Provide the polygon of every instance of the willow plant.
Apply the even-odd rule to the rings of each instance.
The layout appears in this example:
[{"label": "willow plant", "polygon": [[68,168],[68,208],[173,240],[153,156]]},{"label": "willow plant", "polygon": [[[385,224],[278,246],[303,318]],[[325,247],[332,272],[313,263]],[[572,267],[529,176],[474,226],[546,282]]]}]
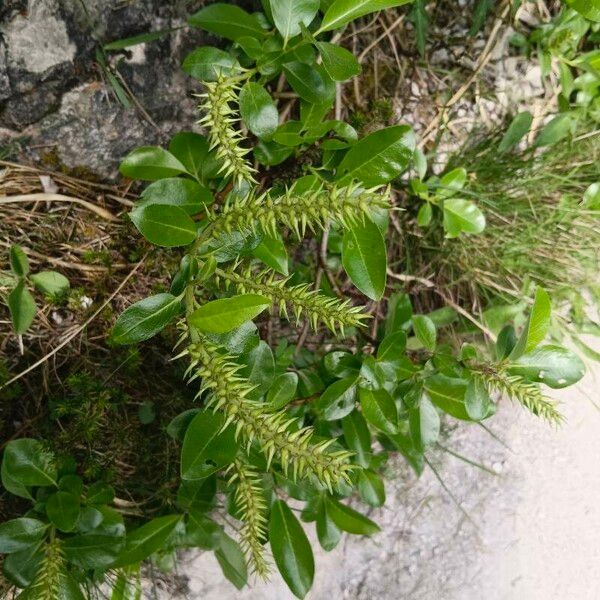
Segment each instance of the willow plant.
[{"label": "willow plant", "polygon": [[[258,17],[230,4],[210,4],[191,17],[189,23],[228,39],[229,50],[202,46],[184,61],[184,70],[201,82],[199,122],[206,135],[183,131],[172,139],[168,148],[145,147],[132,151],[120,165],[123,176],[149,181],[129,217],[148,243],[177,252],[181,262],[168,290],[135,302],[120,315],[110,335],[113,344],[137,344],[175,325],[178,336],[173,357],[185,363],[185,379],[196,400],[168,426],[167,433],[181,444],[181,480],[159,516],[124,520],[109,507],[113,493],[94,494],[47,454],[42,464],[35,440],[10,441],[2,462],[2,482],[12,493],[34,500],[35,523],[17,519],[0,525],[0,552],[9,552],[10,580],[34,595],[43,586],[56,591],[67,580],[69,597],[76,598],[101,574],[113,583],[115,599],[139,591],[140,563],[151,556],[156,563],[181,548],[213,550],[227,578],[238,587],[246,585],[249,572],[267,578],[272,559],[292,592],[302,599],[311,588],[315,567],[311,544],[292,508],[301,507],[302,521],[316,523],[318,541],[327,552],[337,545],[343,533],[374,535],[379,526],[343,501],[355,495],[368,506],[381,506],[386,500],[381,472],[390,451],[399,452],[419,474],[429,449],[440,436],[440,415],[475,423],[493,416],[499,390],[548,420],[558,421],[557,412],[541,391],[540,382],[555,388],[573,384],[584,374],[578,357],[558,346],[541,344],[551,325],[549,296],[540,288],[521,331],[507,324],[494,345],[478,338],[458,349],[445,334],[460,323],[460,315],[446,307],[427,315],[414,314],[410,298],[387,282],[386,236],[390,210],[394,210],[393,189],[404,185],[398,177],[413,164],[422,170],[423,160],[411,128],[398,124],[361,137],[346,122],[327,118],[335,101],[336,84],[358,74],[361,66],[350,52],[334,43],[329,33],[370,12],[407,2],[337,0],[327,3],[266,0]],[[474,204],[455,197],[424,198],[444,213],[444,228],[449,236],[476,235],[486,226],[482,213]],[[272,93],[278,80],[299,99],[282,123]],[[364,305],[387,300],[387,318],[374,324]],[[20,552],[30,552],[38,560],[33,567],[23,567]],[[288,172],[303,164],[303,174],[290,182]],[[306,342],[311,327],[317,339],[309,348]],[[227,512],[236,520],[237,527],[225,526]],[[280,343],[271,347],[273,325]]]}]

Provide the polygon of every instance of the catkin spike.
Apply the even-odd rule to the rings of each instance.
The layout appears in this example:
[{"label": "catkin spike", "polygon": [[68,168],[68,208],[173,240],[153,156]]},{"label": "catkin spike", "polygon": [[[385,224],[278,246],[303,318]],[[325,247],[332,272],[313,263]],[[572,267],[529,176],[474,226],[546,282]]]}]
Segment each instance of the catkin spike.
[{"label": "catkin spike", "polygon": [[[210,391],[206,406],[215,410],[222,410],[226,417],[236,423],[236,433],[246,441],[257,441],[270,463],[276,457],[281,465],[283,472],[287,474],[292,471],[294,478],[315,477],[330,490],[343,481],[350,482],[350,472],[354,467],[348,462],[353,453],[344,450],[335,452],[329,452],[313,440],[313,430],[307,427],[299,428],[295,419],[290,417],[283,411],[272,412],[262,404],[247,397],[253,388],[250,383],[237,374],[239,366],[232,363],[232,357],[221,354],[217,346],[203,337],[200,342],[191,344],[189,348],[192,370],[201,373],[202,381],[198,396]],[[290,438],[295,429],[296,435]]]},{"label": "catkin spike", "polygon": [[348,301],[343,301],[325,296],[311,289],[307,283],[293,286],[287,286],[288,278],[275,279],[273,271],[267,270],[254,274],[250,266],[243,271],[238,271],[238,265],[236,264],[228,270],[217,269],[215,273],[217,282],[227,289],[233,286],[239,294],[254,293],[270,298],[273,304],[279,311],[280,315],[289,320],[290,309],[297,323],[304,314],[315,331],[319,323],[323,323],[334,333],[343,331],[345,327],[359,327],[364,325],[364,321],[371,317],[360,307],[352,307]]}]

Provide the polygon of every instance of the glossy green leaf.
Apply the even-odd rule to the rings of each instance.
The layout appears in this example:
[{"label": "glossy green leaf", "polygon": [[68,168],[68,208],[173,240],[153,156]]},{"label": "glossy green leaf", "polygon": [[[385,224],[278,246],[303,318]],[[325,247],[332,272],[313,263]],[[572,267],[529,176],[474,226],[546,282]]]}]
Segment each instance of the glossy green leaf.
[{"label": "glossy green leaf", "polygon": [[201,81],[208,82],[214,82],[221,76],[230,76],[241,70],[239,63],[232,55],[220,49],[207,46],[203,46],[194,50],[186,56],[182,64],[183,71],[192,77]]},{"label": "glossy green leaf", "polygon": [[551,301],[547,292],[543,288],[537,287],[534,303],[524,329],[510,355],[511,360],[517,359],[522,355],[530,352],[538,346],[544,339],[548,333],[551,323]]},{"label": "glossy green leaf", "polygon": [[117,559],[112,565],[113,568],[134,564],[140,562],[162,548],[165,542],[181,521],[181,515],[168,515],[155,518],[146,523],[127,535],[125,546]]},{"label": "glossy green leaf", "polygon": [[80,507],[79,498],[68,492],[58,491],[50,496],[46,503],[46,513],[52,524],[56,526],[60,531],[69,532],[74,529],[80,515]]},{"label": "glossy green leaf", "polygon": [[358,482],[358,489],[361,499],[370,506],[377,507],[383,506],[385,502],[385,489],[383,480],[374,472],[368,469],[359,471]]},{"label": "glossy green leaf", "polygon": [[9,255],[11,270],[18,277],[25,277],[29,272],[29,262],[27,256],[21,247],[13,244],[10,248]]},{"label": "glossy green leaf", "polygon": [[289,274],[287,249],[283,241],[280,236],[274,237],[270,234],[265,234],[260,243],[252,252],[253,255],[275,271],[286,276]]},{"label": "glossy green leaf", "polygon": [[246,562],[244,554],[238,543],[222,531],[219,547],[215,551],[215,556],[225,576],[237,589],[241,589],[246,585],[248,577]]},{"label": "glossy green leaf", "polygon": [[422,452],[438,440],[440,431],[440,418],[436,409],[426,395],[422,395],[420,399],[417,407],[409,409],[409,423],[411,436],[416,449]]},{"label": "glossy green leaf", "polygon": [[316,409],[320,412],[324,420],[329,421],[340,419],[351,413],[354,409],[357,396],[357,377],[354,375],[339,380],[330,385],[323,393],[314,405]]},{"label": "glossy green leaf", "polygon": [[19,335],[25,333],[34,320],[37,309],[34,298],[27,288],[24,280],[21,280],[11,292],[8,296],[8,305],[14,330]]},{"label": "glossy green leaf", "polygon": [[[210,180],[219,177],[219,172],[222,166],[222,161],[216,158],[215,153],[210,151],[210,144],[205,136],[189,131],[182,131],[173,136],[169,144],[169,150],[185,167],[189,174],[193,176],[197,181],[203,185],[207,185]],[[213,60],[211,64],[216,64]],[[205,82],[209,79],[204,78]]]},{"label": "glossy green leaf", "polygon": [[34,500],[29,490],[15,478],[7,472],[5,461],[3,461],[0,467],[0,474],[2,485],[6,490],[12,494],[30,500]]},{"label": "glossy green leaf", "polygon": [[374,12],[404,5],[412,0],[335,0],[326,11],[319,31],[328,31],[339,28],[364,15]]},{"label": "glossy green leaf", "polygon": [[69,290],[70,286],[69,280],[63,275],[55,271],[42,271],[32,275],[31,280],[36,288],[43,293],[51,296],[64,294]]},{"label": "glossy green leaf", "polygon": [[355,535],[372,535],[380,531],[379,526],[368,518],[346,505],[331,497],[326,500],[328,504],[328,513],[336,525],[342,530]]},{"label": "glossy green leaf", "polygon": [[24,486],[56,486],[57,471],[53,455],[45,449],[43,445],[37,440],[28,438],[22,438],[8,442],[4,450],[2,466],[8,476]]},{"label": "glossy green leaf", "polygon": [[263,86],[253,82],[247,82],[241,89],[239,97],[239,107],[241,116],[250,131],[260,138],[270,138],[278,127],[279,121],[279,117],[277,109],[273,100],[270,95]]},{"label": "glossy green leaf", "polygon": [[575,132],[577,121],[576,113],[566,112],[559,114],[549,121],[541,130],[535,140],[535,146],[539,147],[552,145],[564,139]]},{"label": "glossy green leaf", "polygon": [[297,61],[287,63],[282,67],[288,82],[295,92],[304,100],[313,104],[332,103],[335,96],[335,86],[327,74],[316,67]]},{"label": "glossy green leaf", "polygon": [[475,421],[480,421],[489,416],[492,408],[492,402],[487,388],[481,379],[477,377],[470,380],[468,383],[465,394],[465,408],[470,418]]},{"label": "glossy green leaf", "polygon": [[185,480],[196,480],[205,478],[233,462],[237,453],[237,445],[235,437],[235,431],[233,427],[228,427],[222,431],[226,419],[222,414],[211,411],[201,411],[194,418],[186,430],[181,455],[181,477]]},{"label": "glossy green leaf", "polygon": [[319,500],[317,508],[316,521],[316,526],[317,536],[320,544],[323,549],[328,552],[334,549],[337,545],[342,537],[342,533],[338,526],[332,520],[328,513],[328,504],[325,497],[324,497]]},{"label": "glossy green leaf", "polygon": [[360,387],[359,398],[363,414],[366,420],[378,429],[387,433],[393,434],[397,432],[398,428],[398,414],[395,402],[388,391],[382,388],[373,390]]},{"label": "glossy green leaf", "polygon": [[514,148],[529,131],[533,121],[533,116],[528,110],[517,114],[511,122],[498,147],[499,152],[503,153]]},{"label": "glossy green leaf", "polygon": [[585,375],[585,366],[579,357],[568,349],[554,345],[545,345],[524,354],[508,366],[511,374],[519,375],[531,381],[539,382],[556,389],[570,386],[578,382]]},{"label": "glossy green leaf", "polygon": [[379,228],[369,219],[365,219],[363,223],[357,223],[344,231],[342,247],[342,263],[347,273],[355,286],[368,297],[374,300],[378,300],[385,294],[387,261],[385,242]]},{"label": "glossy green leaf", "polygon": [[424,227],[428,226],[431,222],[433,215],[433,211],[432,206],[429,202],[425,202],[420,208],[417,215],[417,223],[420,227]]},{"label": "glossy green leaf", "polygon": [[189,179],[179,178],[165,178],[150,184],[143,192],[140,199],[136,205],[138,207],[146,207],[150,205],[166,205],[179,207],[191,216],[196,214],[212,204],[213,200],[212,194],[209,190],[198,183]]},{"label": "glossy green leaf", "polygon": [[269,389],[273,382],[275,371],[275,365],[273,353],[270,347],[265,341],[261,341],[241,356],[239,360],[244,366],[239,372],[240,376],[247,380],[251,385],[256,387],[253,391],[248,394],[248,398],[257,399],[263,396]]},{"label": "glossy green leaf", "polygon": [[113,564],[117,559],[124,546],[124,538],[120,538],[113,536],[94,533],[85,533],[85,534],[69,537],[61,546],[66,558],[72,563],[84,569],[104,569]]},{"label": "glossy green leaf", "polygon": [[269,527],[269,540],[275,562],[284,580],[292,592],[299,598],[304,598],[312,586],[314,575],[314,559],[310,544],[301,524],[284,501],[278,500],[272,505]]},{"label": "glossy green leaf", "polygon": [[409,325],[413,312],[410,297],[405,293],[400,294],[396,293],[391,295],[388,301],[388,307],[385,325],[385,335],[388,336],[393,332],[401,330]]},{"label": "glossy green leaf", "polygon": [[270,306],[269,299],[259,295],[247,294],[212,301],[200,307],[190,315],[189,322],[195,327],[204,332],[211,333],[225,333],[232,330],[246,322],[253,319]]},{"label": "glossy green leaf", "polygon": [[353,180],[361,181],[367,188],[391,182],[410,165],[416,145],[415,135],[409,126],[392,126],[372,133],[353,145],[339,165],[337,179],[342,183],[348,183]]},{"label": "glossy green leaf", "polygon": [[600,22],[600,2],[597,0],[565,0],[568,5],[589,20],[596,22]]},{"label": "glossy green leaf", "polygon": [[140,44],[148,43],[159,39],[177,30],[176,28],[162,30],[149,32],[138,35],[116,40],[103,45],[103,50],[108,51],[120,50]]},{"label": "glossy green leaf", "polygon": [[189,515],[188,523],[186,524],[185,545],[208,550],[213,550],[220,547],[223,532],[222,527],[198,510],[192,510]]},{"label": "glossy green leaf", "polygon": [[291,372],[286,372],[276,377],[267,394],[267,401],[273,409],[280,409],[287,405],[294,397],[295,395],[298,383],[298,374]]},{"label": "glossy green leaf", "polygon": [[357,75],[361,72],[361,66],[356,57],[349,51],[338,45],[326,42],[316,42],[316,46],[322,58],[324,68],[331,78],[335,81],[346,81]]},{"label": "glossy green leaf", "polygon": [[196,240],[197,227],[185,210],[177,206],[150,204],[133,209],[129,216],[136,227],[145,238],[153,244],[163,247],[175,247],[189,245]]},{"label": "glossy green leaf", "polygon": [[269,0],[274,24],[285,41],[297,35],[301,32],[301,25],[308,27],[316,15],[319,8],[319,0]]},{"label": "glossy green leaf", "polygon": [[444,226],[446,233],[446,237],[453,238],[464,232],[474,234],[480,233],[485,229],[486,221],[485,217],[479,208],[472,202],[464,199],[452,197],[445,199],[443,204]]},{"label": "glossy green leaf", "polygon": [[464,420],[471,420],[465,405],[465,397],[467,385],[466,381],[462,379],[452,378],[442,374],[437,374],[427,378],[424,383],[424,389],[433,403],[444,412],[456,418]]},{"label": "glossy green leaf", "polygon": [[467,173],[466,169],[460,167],[452,170],[446,173],[440,178],[439,185],[437,189],[437,193],[439,197],[449,197],[454,195],[458,191],[463,189],[467,181]]},{"label": "glossy green leaf", "polygon": [[434,322],[428,317],[424,315],[415,315],[412,319],[414,333],[417,338],[424,348],[432,352],[435,351],[437,340],[437,331]]},{"label": "glossy green leaf", "polygon": [[371,435],[365,419],[361,413],[356,410],[342,420],[342,428],[346,444],[355,454],[354,459],[356,463],[365,468],[369,466],[371,459]]},{"label": "glossy green leaf", "polygon": [[86,503],[94,505],[99,505],[108,504],[112,502],[115,496],[115,491],[113,487],[104,482],[97,482],[88,487],[86,495]]},{"label": "glossy green leaf", "polygon": [[8,554],[20,551],[38,542],[45,536],[48,525],[36,519],[30,518],[17,518],[0,523],[0,554]]},{"label": "glossy green leaf", "polygon": [[600,210],[600,182],[595,182],[588,186],[583,196],[583,203],[584,207],[590,210]]},{"label": "glossy green leaf", "polygon": [[377,352],[377,359],[380,361],[391,361],[400,360],[403,356],[406,348],[407,336],[403,331],[397,331],[392,333],[391,333],[385,337],[379,346]]},{"label": "glossy green leaf", "polygon": [[181,299],[167,293],[162,293],[141,300],[126,309],[119,317],[112,331],[111,338],[113,342],[121,345],[134,344],[150,338],[166,327],[172,319],[181,313]]},{"label": "glossy green leaf", "polygon": [[152,146],[138,147],[125,157],[120,166],[120,171],[122,175],[133,179],[137,179],[153,181],[167,177],[171,177],[188,172],[183,164],[169,152],[161,147]]},{"label": "glossy green leaf", "polygon": [[241,37],[248,36],[256,38],[261,38],[265,37],[266,33],[256,16],[250,14],[237,6],[223,3],[216,3],[206,6],[188,18],[188,24],[216,34],[234,41]]}]

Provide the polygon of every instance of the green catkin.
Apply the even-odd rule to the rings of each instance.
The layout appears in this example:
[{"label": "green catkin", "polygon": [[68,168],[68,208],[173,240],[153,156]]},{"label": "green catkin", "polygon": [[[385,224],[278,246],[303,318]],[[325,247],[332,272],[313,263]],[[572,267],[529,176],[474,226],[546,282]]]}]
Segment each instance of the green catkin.
[{"label": "green catkin", "polygon": [[545,397],[537,384],[526,381],[516,375],[511,375],[498,366],[481,365],[479,366],[471,366],[475,377],[479,378],[486,386],[489,392],[494,391],[507,396],[512,400],[518,402],[532,413],[552,424],[559,425],[564,419],[562,415],[557,408],[557,403]]},{"label": "green catkin", "polygon": [[31,596],[26,596],[40,600],[63,600],[63,587],[61,584],[61,580],[64,576],[63,570],[64,558],[59,541],[55,539],[47,544],[44,548],[44,556],[34,580],[30,586],[26,591]]},{"label": "green catkin", "polygon": [[210,148],[215,150],[216,157],[224,162],[221,171],[227,176],[231,176],[236,184],[251,183],[256,183],[254,177],[255,169],[251,167],[246,158],[250,150],[241,146],[243,138],[241,131],[235,127],[240,120],[236,107],[238,103],[238,94],[241,82],[245,81],[245,76],[231,77],[220,75],[216,82],[205,82],[206,92],[197,96],[202,98],[200,109],[205,115],[199,120],[199,124],[207,128],[210,141]]},{"label": "green catkin", "polygon": [[363,326],[366,319],[370,318],[361,307],[352,307],[349,302],[325,296],[311,289],[309,284],[302,284],[294,286],[286,286],[290,278],[276,278],[272,271],[266,270],[256,273],[249,267],[242,272],[237,271],[237,264],[227,270],[217,269],[215,273],[217,283],[221,284],[226,290],[232,287],[240,294],[251,293],[262,295],[270,299],[277,308],[282,316],[289,320],[288,310],[292,313],[297,324],[304,315],[316,331],[319,323],[323,323],[334,333],[340,332],[343,336],[345,328]]},{"label": "green catkin", "polygon": [[329,447],[337,441],[333,438],[316,442],[311,427],[299,427],[296,419],[290,417],[283,411],[270,411],[267,405],[248,398],[254,388],[248,381],[238,376],[240,366],[233,361],[233,357],[221,354],[218,346],[202,337],[199,342],[191,344],[180,356],[189,356],[190,362],[186,375],[190,381],[201,379],[201,385],[197,397],[208,392],[206,407],[221,411],[226,415],[226,424],[233,423],[237,437],[242,437],[248,448],[256,441],[267,458],[268,466],[275,459],[280,463],[284,473],[295,479],[313,476],[331,491],[338,483],[350,481],[350,472],[354,467],[348,462],[353,453],[343,450],[330,452]]},{"label": "green catkin", "polygon": [[240,515],[242,526],[239,532],[240,536],[240,544],[247,560],[250,570],[263,580],[267,580],[270,569],[266,559],[263,544],[267,537],[267,507],[256,469],[251,465],[238,458],[227,471],[231,474],[227,484],[235,487],[235,503]]},{"label": "green catkin", "polygon": [[267,193],[257,194],[253,193],[225,205],[221,212],[209,212],[210,227],[213,237],[236,230],[254,232],[261,230],[276,237],[280,225],[289,228],[300,238],[304,236],[307,228],[313,232],[324,229],[328,222],[332,222],[348,228],[357,223],[363,222],[373,209],[389,209],[390,189],[378,187],[366,190],[362,189],[356,184],[341,187],[321,185],[314,189],[300,193],[296,191],[296,185],[289,188],[281,196],[273,197]]}]

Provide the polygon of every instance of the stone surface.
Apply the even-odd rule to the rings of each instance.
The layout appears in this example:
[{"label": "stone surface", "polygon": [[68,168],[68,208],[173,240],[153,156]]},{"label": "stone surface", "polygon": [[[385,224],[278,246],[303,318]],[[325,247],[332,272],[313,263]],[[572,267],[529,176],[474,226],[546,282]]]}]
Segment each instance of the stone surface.
[{"label": "stone surface", "polygon": [[[191,95],[199,86],[182,73],[179,65],[187,53],[202,42],[202,33],[190,28],[179,29],[156,41],[101,56],[103,43],[151,31],[174,29],[185,24],[185,18],[197,3],[165,3],[158,0],[118,3],[113,0],[98,0],[84,5],[77,0],[29,0],[29,2],[9,2],[0,12],[0,147],[18,142],[19,158],[36,160],[72,169],[80,167],[101,177],[114,179],[118,162],[131,149],[142,144],[165,143],[174,132],[193,127],[196,119],[196,103]],[[107,72],[107,67],[128,96],[125,102],[120,100]]]}]

